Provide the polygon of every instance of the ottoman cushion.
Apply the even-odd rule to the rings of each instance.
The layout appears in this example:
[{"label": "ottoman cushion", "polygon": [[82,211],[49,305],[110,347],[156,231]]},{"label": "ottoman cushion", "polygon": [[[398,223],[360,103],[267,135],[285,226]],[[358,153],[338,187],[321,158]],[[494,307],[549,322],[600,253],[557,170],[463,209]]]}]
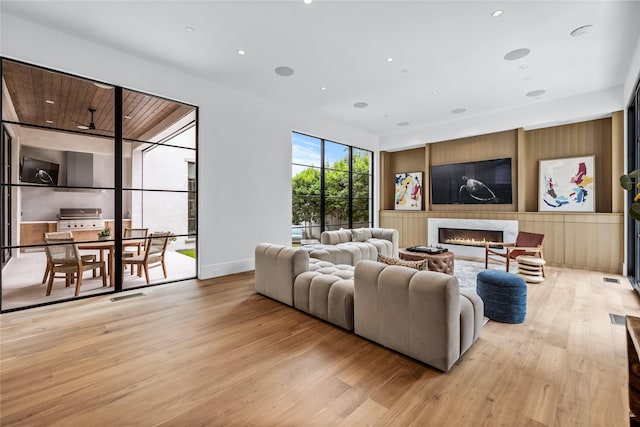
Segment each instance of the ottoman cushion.
[{"label": "ottoman cushion", "polygon": [[525,320],[526,312],[527,287],[524,279],[515,274],[501,271],[491,270],[486,270],[479,273],[477,277],[477,293],[482,299],[484,303],[484,312],[485,316],[493,320],[508,323],[521,323]]}]

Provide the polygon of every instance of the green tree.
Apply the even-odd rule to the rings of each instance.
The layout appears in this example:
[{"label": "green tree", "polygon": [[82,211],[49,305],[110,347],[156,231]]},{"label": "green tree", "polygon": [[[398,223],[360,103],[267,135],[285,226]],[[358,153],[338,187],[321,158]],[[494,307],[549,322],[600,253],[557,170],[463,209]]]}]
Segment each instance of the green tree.
[{"label": "green tree", "polygon": [[292,218],[293,224],[300,224],[304,222],[320,222],[320,169],[309,167],[298,173],[292,178],[293,200]]}]

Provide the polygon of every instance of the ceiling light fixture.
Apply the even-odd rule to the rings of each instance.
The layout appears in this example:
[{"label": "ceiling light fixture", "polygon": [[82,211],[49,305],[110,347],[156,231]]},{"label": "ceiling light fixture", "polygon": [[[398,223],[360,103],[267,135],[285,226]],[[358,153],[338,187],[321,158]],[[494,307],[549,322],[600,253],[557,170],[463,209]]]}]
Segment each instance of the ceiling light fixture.
[{"label": "ceiling light fixture", "polygon": [[434,91],[436,90],[432,91],[429,93],[432,95],[437,95],[438,93],[438,91]]},{"label": "ceiling light fixture", "polygon": [[585,25],[577,28],[573,30],[570,34],[572,37],[579,37],[583,35],[588,33],[595,26],[588,24],[590,25]]},{"label": "ceiling light fixture", "polygon": [[313,1],[314,0],[303,0],[303,3],[307,5],[311,4]]},{"label": "ceiling light fixture", "polygon": [[389,57],[387,59],[386,57],[386,62],[389,63],[393,61],[393,58]]},{"label": "ceiling light fixture", "polygon": [[113,86],[112,86],[105,84],[97,82],[94,82],[94,85],[99,88],[107,90],[113,89]]},{"label": "ceiling light fixture", "polygon": [[46,123],[51,124],[53,124],[53,121],[51,120],[46,120]]},{"label": "ceiling light fixture", "polygon": [[396,126],[404,127],[409,125],[411,123],[407,122],[400,122],[396,124],[398,125]]},{"label": "ceiling light fixture", "polygon": [[465,108],[458,108],[451,111],[454,114],[459,114],[463,113],[467,111]]},{"label": "ceiling light fixture", "polygon": [[526,94],[527,97],[536,97],[542,95],[547,92],[544,90],[535,90],[527,93]]},{"label": "ceiling light fixture", "polygon": [[55,101],[51,100],[46,100],[44,101],[48,104],[55,104]]},{"label": "ceiling light fixture", "polygon": [[324,86],[323,86],[319,89],[322,91],[326,91],[328,89]]},{"label": "ceiling light fixture", "polygon": [[238,50],[237,53],[238,55],[242,56],[246,55],[246,52],[243,50]]},{"label": "ceiling light fixture", "polygon": [[290,67],[286,66],[279,66],[274,70],[277,75],[286,77],[290,76],[294,74],[294,70]]},{"label": "ceiling light fixture", "polygon": [[514,50],[507,53],[504,57],[505,60],[515,60],[520,59],[526,56],[530,53],[530,49],[526,48],[520,48],[515,50]]},{"label": "ceiling light fixture", "polygon": [[188,27],[185,27],[185,30],[188,32],[192,32],[196,30],[192,27],[190,26],[186,26]]},{"label": "ceiling light fixture", "polygon": [[360,109],[365,108],[368,106],[368,103],[364,102],[358,102],[353,104],[353,107],[356,108]]},{"label": "ceiling light fixture", "polygon": [[130,119],[133,118],[129,115],[124,115],[124,119]]},{"label": "ceiling light fixture", "polygon": [[491,13],[491,16],[495,18],[500,17],[504,12],[503,10],[499,9],[497,9]]}]

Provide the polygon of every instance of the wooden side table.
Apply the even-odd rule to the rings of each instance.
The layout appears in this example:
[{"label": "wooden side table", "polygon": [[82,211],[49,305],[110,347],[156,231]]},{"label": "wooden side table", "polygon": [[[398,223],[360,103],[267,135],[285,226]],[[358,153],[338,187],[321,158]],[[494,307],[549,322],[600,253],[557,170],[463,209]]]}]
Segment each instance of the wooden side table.
[{"label": "wooden side table", "polygon": [[405,247],[398,250],[400,259],[410,261],[419,261],[427,259],[427,266],[428,270],[446,273],[450,275],[454,275],[454,255],[450,250],[439,254],[432,254],[421,252],[408,251]]}]

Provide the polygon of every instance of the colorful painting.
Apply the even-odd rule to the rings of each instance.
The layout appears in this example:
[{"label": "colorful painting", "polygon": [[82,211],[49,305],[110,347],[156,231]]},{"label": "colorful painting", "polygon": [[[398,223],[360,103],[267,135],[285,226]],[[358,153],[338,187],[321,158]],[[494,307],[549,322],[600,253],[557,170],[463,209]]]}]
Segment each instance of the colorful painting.
[{"label": "colorful painting", "polygon": [[590,212],[595,212],[595,189],[594,156],[579,157],[540,161],[539,182],[539,211]]},{"label": "colorful painting", "polygon": [[409,172],[407,173],[400,173],[396,174],[395,187],[395,210],[421,210],[422,208],[423,180],[422,182],[423,172]]}]

